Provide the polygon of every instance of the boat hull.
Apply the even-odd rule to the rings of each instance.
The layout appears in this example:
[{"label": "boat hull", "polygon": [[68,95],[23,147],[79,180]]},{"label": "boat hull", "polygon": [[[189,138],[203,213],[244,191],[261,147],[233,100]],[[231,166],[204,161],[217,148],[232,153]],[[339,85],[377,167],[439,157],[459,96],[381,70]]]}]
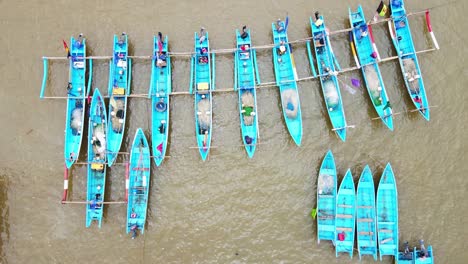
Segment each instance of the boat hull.
[{"label": "boat hull", "polygon": [[317,240],[319,244],[321,240],[328,240],[335,241],[335,226],[336,204],[337,182],[336,166],[332,152],[329,150],[323,159],[318,176],[317,189]]},{"label": "boat hull", "polygon": [[372,255],[376,261],[377,259],[377,238],[376,217],[375,188],[372,173],[368,165],[366,165],[362,172],[358,183],[356,199],[356,220],[357,238],[359,259],[363,255]]},{"label": "boat hull", "polygon": [[356,196],[353,178],[350,170],[348,169],[341,183],[337,194],[336,205],[335,228],[335,249],[336,257],[338,257],[340,252],[348,253],[351,259],[353,257],[355,229],[356,209]]}]

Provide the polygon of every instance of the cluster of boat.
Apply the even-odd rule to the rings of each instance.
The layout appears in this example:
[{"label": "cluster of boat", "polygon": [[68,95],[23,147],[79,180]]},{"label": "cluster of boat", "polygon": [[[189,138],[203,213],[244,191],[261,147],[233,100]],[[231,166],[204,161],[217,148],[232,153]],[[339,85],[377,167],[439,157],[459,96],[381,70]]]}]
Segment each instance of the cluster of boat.
[{"label": "cluster of boat", "polygon": [[372,255],[376,261],[378,253],[381,261],[383,256],[394,256],[397,263],[433,263],[432,247],[425,248],[422,241],[420,250],[415,249],[411,253],[406,242],[404,252],[399,252],[398,205],[398,198],[396,180],[390,163],[387,164],[381,176],[376,193],[372,172],[368,165],[365,166],[360,176],[356,189],[350,169],[348,169],[337,191],[337,174],[335,162],[332,152],[328,151],[323,160],[320,169],[317,182],[317,208],[312,211],[312,216],[317,219],[317,238],[319,243],[323,240],[331,240],[335,248],[337,258],[341,252],[348,253],[352,259],[354,250],[354,241],[357,240],[357,249],[360,260],[362,255]]}]

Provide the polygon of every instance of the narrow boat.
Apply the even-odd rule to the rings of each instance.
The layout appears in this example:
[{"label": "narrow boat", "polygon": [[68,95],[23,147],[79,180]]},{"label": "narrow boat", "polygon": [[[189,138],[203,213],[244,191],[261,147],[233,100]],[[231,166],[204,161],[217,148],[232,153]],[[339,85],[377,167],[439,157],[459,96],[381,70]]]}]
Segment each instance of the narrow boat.
[{"label": "narrow boat", "polygon": [[154,36],[153,41],[153,48],[152,71],[149,95],[152,99],[152,151],[156,165],[160,166],[165,156],[168,141],[169,123],[169,96],[172,90],[171,83],[171,64],[170,57],[168,53],[168,39],[167,35],[163,41],[161,32],[159,32],[158,36]]},{"label": "narrow boat", "polygon": [[330,149],[323,159],[318,176],[317,189],[317,234],[318,244],[322,240],[328,240],[335,241],[335,224],[336,204],[337,182],[337,176],[334,158]]},{"label": "narrow boat", "polygon": [[377,238],[376,217],[375,188],[372,173],[368,165],[366,165],[362,172],[358,183],[356,201],[356,218],[357,238],[359,259],[363,255],[372,255],[376,261],[377,259]]},{"label": "narrow boat", "polygon": [[297,84],[296,82],[297,76],[294,60],[289,43],[287,32],[287,24],[279,19],[276,23],[272,23],[273,41],[274,39],[273,57],[274,67],[277,87],[279,87],[284,119],[289,132],[296,145],[300,146],[303,134],[302,119],[300,103]]},{"label": "narrow boat", "polygon": [[148,200],[150,177],[150,168],[151,162],[149,145],[145,136],[141,128],[139,128],[136,133],[134,139],[131,149],[129,171],[129,186],[127,210],[127,222],[126,229],[127,235],[131,230],[132,234],[132,239],[136,237],[138,229],[143,235],[146,220]]},{"label": "narrow boat", "polygon": [[380,261],[384,255],[389,255],[394,256],[396,260],[398,257],[398,231],[398,199],[396,181],[390,163],[388,163],[385,168],[379,183],[377,191],[376,211],[377,217],[377,224],[378,242]]},{"label": "narrow boat", "polygon": [[348,169],[341,183],[337,194],[336,205],[335,230],[336,234],[335,247],[336,258],[342,252],[348,253],[351,259],[353,257],[354,245],[356,210],[356,195],[354,181],[350,170]]},{"label": "narrow boat", "polygon": [[403,0],[398,0],[396,1],[390,1],[390,7],[392,19],[389,23],[389,29],[394,46],[399,59],[400,66],[406,87],[413,103],[425,119],[429,121],[430,117],[429,107],[425,89],[420,68],[411,34],[406,12],[404,5]]},{"label": "narrow boat", "polygon": [[99,228],[101,225],[103,213],[106,176],[106,145],[107,117],[106,112],[105,103],[97,87],[94,92],[89,112],[88,143],[87,187],[87,202],[88,202],[86,210],[86,227],[89,227],[94,220],[98,221]]},{"label": "narrow boat", "polygon": [[317,62],[317,66],[320,77],[321,86],[328,114],[330,118],[333,129],[342,141],[346,141],[346,131],[347,127],[343,105],[337,75],[337,71],[335,70],[334,55],[332,51],[330,42],[326,27],[322,16],[316,13],[316,20],[314,23],[310,17],[310,21],[315,53]]},{"label": "narrow boat", "polygon": [[110,60],[109,74],[108,93],[110,97],[109,102],[109,114],[107,138],[107,159],[109,168],[113,164],[118,155],[122,142],[124,133],[127,107],[127,97],[130,93],[131,65],[131,61],[128,57],[128,38],[125,32],[119,37],[114,34],[113,45],[113,54],[111,62]]},{"label": "narrow boat", "polygon": [[72,36],[70,42],[71,45],[69,63],[69,81],[67,89],[68,90],[66,122],[65,129],[65,134],[64,155],[66,167],[69,168],[75,163],[79,155],[83,133],[85,110],[84,110],[86,94],[86,85],[85,81],[86,67],[86,42],[81,33],[77,40]]},{"label": "narrow boat", "polygon": [[256,93],[254,57],[254,53],[251,49],[251,39],[250,30],[246,30],[245,25],[241,34],[237,29],[236,31],[237,49],[235,53],[235,82],[234,89],[238,89],[239,101],[240,121],[242,137],[248,156],[251,158],[253,157],[258,139],[258,127],[257,106]]},{"label": "narrow boat", "polygon": [[415,264],[432,264],[434,263],[434,259],[432,247],[430,244],[426,249],[424,245],[424,240],[420,240],[420,250],[416,250],[418,249],[415,247],[413,252],[414,254],[414,258]]},{"label": "narrow boat", "polygon": [[349,8],[349,17],[352,30],[350,34],[352,36],[350,40],[353,43],[358,56],[361,69],[367,90],[375,110],[385,125],[393,132],[393,121],[392,110],[378,64],[377,57],[377,52],[373,47],[371,40],[370,31],[371,29],[367,25],[361,5],[359,5],[357,11],[353,12]]},{"label": "narrow boat", "polygon": [[194,87],[190,86],[191,93],[195,88],[195,113],[196,135],[198,148],[203,161],[205,161],[209,153],[211,144],[212,120],[212,90],[214,89],[211,78],[211,61],[209,57],[210,52],[208,31],[206,33],[203,27],[199,35],[196,31],[194,37],[195,55],[192,59],[192,63],[191,84],[194,80]]}]

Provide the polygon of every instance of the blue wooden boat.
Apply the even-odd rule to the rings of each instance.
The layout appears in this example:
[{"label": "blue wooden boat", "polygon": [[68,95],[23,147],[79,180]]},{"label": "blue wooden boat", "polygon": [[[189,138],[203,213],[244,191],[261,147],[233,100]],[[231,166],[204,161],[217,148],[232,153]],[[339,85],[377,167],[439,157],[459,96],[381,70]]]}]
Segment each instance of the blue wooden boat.
[{"label": "blue wooden boat", "polygon": [[414,253],[414,258],[415,264],[432,264],[434,263],[434,259],[432,247],[430,244],[426,249],[424,245],[424,241],[422,240],[420,240],[420,247],[419,251],[415,246],[413,253]]},{"label": "blue wooden boat", "polygon": [[118,155],[122,142],[124,133],[127,107],[127,97],[130,92],[131,70],[131,61],[128,57],[128,36],[123,32],[120,37],[114,34],[113,45],[113,55],[110,66],[108,89],[108,93],[110,97],[109,102],[109,114],[107,138],[107,159],[109,168],[113,164]]},{"label": "blue wooden boat", "polygon": [[194,38],[195,54],[192,58],[192,62],[191,85],[193,82],[195,87],[190,86],[190,91],[195,93],[195,113],[196,135],[198,148],[203,161],[207,158],[211,146],[212,124],[212,90],[214,90],[214,83],[212,83],[211,74],[211,65],[212,63],[209,57],[210,52],[208,31],[207,33],[203,28],[199,34],[196,32]]},{"label": "blue wooden boat", "polygon": [[351,259],[353,256],[356,219],[356,193],[353,178],[350,170],[348,169],[341,183],[337,194],[336,205],[335,228],[336,235],[335,236],[335,249],[336,256],[337,258],[340,252],[347,252]]},{"label": "blue wooden boat", "polygon": [[258,140],[258,127],[257,106],[256,93],[255,72],[254,51],[251,50],[251,39],[250,30],[246,30],[246,32],[244,27],[242,35],[237,29],[236,31],[237,49],[235,53],[235,82],[234,89],[238,90],[239,100],[240,121],[242,137],[248,156],[252,158],[254,154]]},{"label": "blue wooden boat", "polygon": [[394,256],[396,260],[398,257],[398,216],[398,198],[396,182],[390,163],[388,163],[385,168],[379,183],[377,191],[377,203],[376,205],[378,241],[380,261],[384,255],[389,255]]},{"label": "blue wooden boat", "polygon": [[389,129],[393,131],[393,124],[392,109],[389,105],[389,100],[381,74],[378,64],[377,57],[372,45],[362,7],[359,4],[357,12],[353,12],[349,8],[349,17],[351,26],[353,29],[350,34],[352,35],[352,41],[356,49],[366,87],[372,103],[377,113],[383,122]]},{"label": "blue wooden boat", "polygon": [[372,173],[368,165],[366,165],[362,172],[357,186],[356,211],[356,217],[357,239],[359,259],[363,255],[372,255],[376,261],[377,259],[377,238],[376,217],[375,188]]},{"label": "blue wooden boat", "polygon": [[300,146],[303,132],[302,123],[302,117],[298,89],[296,81],[297,77],[293,55],[292,55],[287,34],[287,25],[282,21],[278,20],[276,23],[272,23],[273,38],[275,47],[273,49],[273,58],[276,81],[277,86],[279,87],[284,119],[287,126],[288,130],[296,145]]},{"label": "blue wooden boat", "polygon": [[83,132],[85,111],[84,109],[85,103],[85,99],[87,95],[86,90],[85,76],[86,72],[86,40],[81,36],[77,39],[71,36],[70,45],[71,43],[69,63],[69,81],[68,88],[67,109],[65,131],[64,155],[66,167],[70,168],[78,158],[81,145]]},{"label": "blue wooden boat", "polygon": [[129,171],[129,186],[127,210],[127,221],[126,230],[127,234],[132,230],[132,238],[135,238],[139,229],[142,235],[143,234],[146,220],[150,178],[150,168],[151,162],[149,146],[148,142],[141,128],[139,128],[136,133],[134,139],[131,149]]},{"label": "blue wooden boat", "polygon": [[98,221],[99,228],[101,225],[103,213],[105,188],[106,176],[106,160],[107,156],[106,149],[107,116],[106,112],[105,103],[97,87],[94,92],[90,108],[89,116],[88,139],[88,154],[87,177],[87,202],[88,202],[86,210],[86,227],[89,227],[94,220]]},{"label": "blue wooden boat", "polygon": [[[404,6],[403,0],[391,0],[390,5],[391,15],[393,19],[389,22],[391,36],[396,52],[398,56],[401,69],[406,87],[415,106],[428,122],[430,118],[429,106],[420,68],[410,30],[409,24]],[[393,23],[393,27],[390,26]]]},{"label": "blue wooden boat", "polygon": [[334,55],[331,49],[329,37],[327,34],[323,16],[318,16],[317,12],[317,18],[315,22],[310,18],[315,54],[317,62],[317,66],[320,77],[321,84],[327,110],[329,116],[333,127],[333,129],[342,141],[346,141],[346,131],[347,127],[340,89],[335,68]]},{"label": "blue wooden boat", "polygon": [[317,189],[317,234],[318,244],[322,240],[328,240],[335,241],[335,224],[336,204],[337,182],[337,176],[334,158],[330,149],[323,159],[318,176]]},{"label": "blue wooden boat", "polygon": [[411,252],[409,246],[408,242],[405,242],[405,248],[403,252],[398,252],[398,256],[395,260],[395,264],[414,264],[414,252]]},{"label": "blue wooden boat", "polygon": [[171,75],[171,61],[168,52],[168,39],[167,35],[163,41],[162,34],[159,35],[154,37],[153,42],[152,76],[151,76],[149,96],[152,100],[152,151],[156,165],[160,166],[165,156],[168,141],[169,123],[169,96],[172,90]]}]

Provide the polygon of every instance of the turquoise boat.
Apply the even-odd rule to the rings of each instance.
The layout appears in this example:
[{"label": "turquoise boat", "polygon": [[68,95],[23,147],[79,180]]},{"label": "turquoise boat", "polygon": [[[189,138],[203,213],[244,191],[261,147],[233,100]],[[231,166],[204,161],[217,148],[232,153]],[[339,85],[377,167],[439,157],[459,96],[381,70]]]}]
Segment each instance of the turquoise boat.
[{"label": "turquoise boat", "polygon": [[287,34],[287,25],[282,21],[278,20],[276,23],[272,23],[273,41],[274,39],[273,57],[274,67],[277,87],[279,87],[284,119],[289,132],[296,145],[300,146],[303,134],[302,119],[300,103],[297,84],[297,75],[293,55],[292,55]]},{"label": "turquoise boat", "polygon": [[420,250],[417,250],[416,246],[413,251],[414,255],[415,264],[433,264],[434,262],[433,250],[431,245],[429,245],[427,249],[425,248],[423,240],[420,240]]},{"label": "turquoise boat", "polygon": [[128,36],[123,32],[120,37],[114,34],[113,45],[113,55],[110,64],[109,74],[108,93],[110,97],[109,101],[109,105],[107,141],[107,159],[109,168],[113,164],[117,157],[122,144],[124,133],[127,108],[127,97],[130,92],[131,70],[131,61],[128,57]]},{"label": "turquoise boat", "polygon": [[96,88],[93,95],[90,108],[89,116],[88,139],[88,153],[87,176],[87,202],[88,202],[86,210],[86,227],[90,226],[95,219],[98,223],[100,228],[103,214],[106,176],[106,160],[107,156],[106,147],[107,117],[106,112],[105,103],[98,88]]},{"label": "turquoise boat", "polygon": [[390,6],[392,21],[389,21],[389,24],[391,36],[399,61],[405,84],[412,101],[416,108],[425,119],[429,121],[430,115],[429,106],[419,64],[413,42],[403,0],[390,0]]},{"label": "turquoise boat", "polygon": [[323,159],[318,176],[317,187],[317,239],[319,244],[321,240],[328,240],[335,241],[335,223],[336,205],[337,183],[337,176],[334,158],[330,149]]},{"label": "turquoise boat", "polygon": [[366,165],[362,172],[357,186],[356,207],[356,217],[357,239],[359,259],[361,259],[361,255],[372,255],[376,261],[377,259],[377,238],[376,217],[375,188],[372,173],[368,165]]},{"label": "turquoise boat", "polygon": [[195,93],[195,114],[196,134],[198,149],[203,161],[205,161],[209,153],[211,144],[212,126],[212,90],[214,90],[214,83],[212,83],[211,74],[211,65],[214,67],[209,57],[210,52],[208,31],[207,33],[203,28],[199,34],[196,32],[194,38],[195,54],[192,58],[192,67],[190,91]]},{"label": "turquoise boat", "polygon": [[327,34],[323,16],[318,16],[318,12],[315,23],[310,17],[310,23],[311,27],[315,53],[322,90],[328,114],[330,118],[333,129],[342,141],[346,141],[346,131],[347,127],[340,89],[335,68],[339,64],[336,64],[336,60],[332,51],[329,37]]},{"label": "turquoise boat", "polygon": [[126,233],[132,232],[132,240],[136,237],[138,229],[143,235],[146,221],[147,210],[150,181],[150,173],[151,161],[149,145],[144,133],[141,128],[138,128],[135,135],[131,149],[129,171],[129,186],[127,210],[127,218]]},{"label": "turquoise boat", "polygon": [[237,49],[235,53],[235,80],[234,89],[238,91],[239,98],[240,126],[241,124],[242,139],[249,158],[252,158],[254,154],[258,140],[258,125],[257,108],[256,91],[255,74],[254,69],[256,69],[254,59],[255,51],[251,50],[251,39],[250,30],[246,30],[246,32],[244,27],[242,35],[237,29],[236,31]]},{"label": "turquoise boat", "polygon": [[403,252],[398,252],[398,256],[399,257],[395,258],[395,264],[414,264],[414,252],[411,252],[409,246],[408,242],[405,242],[405,248]]},{"label": "turquoise boat", "polygon": [[[85,110],[85,100],[87,95],[86,90],[86,82],[85,78],[86,70],[86,40],[81,36],[77,39],[71,37],[70,43],[71,45],[69,63],[69,83],[67,88],[68,92],[66,121],[65,128],[65,133],[64,156],[66,167],[69,168],[75,163],[78,158],[82,141],[83,133]],[[90,74],[91,77],[92,72]]]},{"label": "turquoise boat", "polygon": [[377,191],[376,209],[377,219],[377,223],[378,243],[380,259],[381,261],[383,256],[388,255],[394,256],[396,260],[398,257],[398,241],[399,237],[398,222],[398,198],[396,182],[390,163],[388,163],[385,168],[379,183]]},{"label": "turquoise boat", "polygon": [[155,162],[157,166],[160,166],[165,157],[169,135],[169,106],[170,94],[172,90],[171,75],[171,61],[168,52],[168,39],[167,35],[163,41],[162,34],[153,37],[153,48],[152,71],[149,91],[148,95],[152,100],[152,133],[151,137],[152,141],[152,151]]},{"label": "turquoise boat", "polygon": [[336,257],[338,257],[340,252],[348,253],[351,259],[353,256],[356,219],[356,193],[353,178],[350,170],[348,169],[341,183],[337,194],[336,205],[335,230],[336,233],[335,248]]},{"label": "turquoise boat", "polygon": [[393,122],[392,109],[390,106],[389,100],[382,77],[378,64],[376,53],[373,48],[368,26],[367,25],[362,8],[359,4],[357,11],[353,12],[349,8],[349,17],[352,30],[350,34],[352,44],[353,42],[356,50],[365,84],[372,103],[377,113],[385,125],[393,132]]}]

